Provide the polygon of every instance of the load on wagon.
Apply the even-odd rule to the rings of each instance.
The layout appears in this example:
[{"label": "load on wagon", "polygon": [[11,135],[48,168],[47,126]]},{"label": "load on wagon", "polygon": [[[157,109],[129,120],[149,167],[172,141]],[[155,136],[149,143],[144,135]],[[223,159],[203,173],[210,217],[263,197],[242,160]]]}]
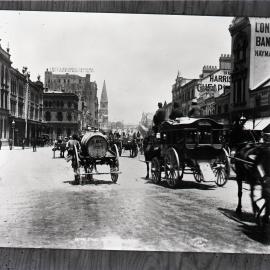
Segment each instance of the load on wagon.
[{"label": "load on wagon", "polygon": [[[72,165],[75,175],[75,183],[82,183],[83,177],[88,180],[92,180],[94,175],[111,174],[111,179],[115,184],[118,179],[118,175],[120,174],[119,167],[119,156],[118,149],[116,145],[110,146],[107,137],[97,130],[88,132],[82,137],[80,144],[80,150],[78,146],[74,146],[74,156],[72,161]],[[97,172],[97,165],[109,165],[109,172]]]}]

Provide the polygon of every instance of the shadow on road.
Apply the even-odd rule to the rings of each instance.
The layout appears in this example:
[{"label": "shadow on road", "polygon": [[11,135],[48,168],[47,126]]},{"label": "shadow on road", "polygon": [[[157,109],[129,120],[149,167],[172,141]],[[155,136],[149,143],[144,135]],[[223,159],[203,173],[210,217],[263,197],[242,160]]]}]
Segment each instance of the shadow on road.
[{"label": "shadow on road", "polygon": [[[199,183],[192,181],[183,180],[177,188],[173,188],[176,189],[191,189],[208,190],[213,190],[217,187],[215,185],[211,185],[200,183]],[[153,183],[151,180],[152,179],[147,179],[144,177],[140,178],[147,181],[144,183],[147,184],[151,184],[156,185],[167,188],[170,188],[167,183],[166,181],[162,181],[158,184]]]},{"label": "shadow on road", "polygon": [[[81,185],[101,185],[106,184],[108,185],[115,184],[114,182],[106,180],[97,180],[99,179],[87,180],[85,179],[83,180]],[[71,185],[79,185],[77,184],[76,184],[74,180],[70,180],[72,181],[63,181],[63,183],[67,183]]]},{"label": "shadow on road", "polygon": [[[238,225],[244,234],[251,239],[262,244],[266,245],[270,245],[270,237],[269,233],[270,227],[269,224],[267,228],[265,228],[261,227],[257,225],[254,217],[252,213],[243,212],[241,216],[237,215],[234,210],[226,209],[222,208],[218,208],[218,209],[223,215],[232,220],[238,223]],[[246,223],[248,222],[249,224]]]}]

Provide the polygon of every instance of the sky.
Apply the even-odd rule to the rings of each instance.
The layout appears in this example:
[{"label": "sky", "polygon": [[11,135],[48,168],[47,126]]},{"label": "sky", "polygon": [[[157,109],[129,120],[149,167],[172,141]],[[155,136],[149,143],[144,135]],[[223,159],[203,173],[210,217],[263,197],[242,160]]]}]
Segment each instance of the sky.
[{"label": "sky", "polygon": [[96,81],[98,86],[98,98],[100,99],[104,79],[106,83],[109,104],[109,121],[122,121],[135,124],[140,121],[142,112],[155,112],[158,102],[172,102],[171,90],[178,72],[185,78],[198,78],[204,65],[218,66],[220,54],[231,54],[231,37],[228,29],[232,19],[231,17],[216,17],[164,15],[113,14],[52,12],[0,11],[0,45],[5,49],[9,46],[13,66],[21,71],[23,66],[27,66],[31,74],[31,80],[35,81],[39,74],[43,82],[46,68],[59,67],[92,68],[91,81]]}]

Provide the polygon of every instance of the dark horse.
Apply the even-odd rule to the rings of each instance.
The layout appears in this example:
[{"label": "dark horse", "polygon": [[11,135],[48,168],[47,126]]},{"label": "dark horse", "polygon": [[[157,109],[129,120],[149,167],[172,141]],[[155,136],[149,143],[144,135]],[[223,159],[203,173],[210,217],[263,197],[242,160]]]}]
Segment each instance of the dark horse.
[{"label": "dark horse", "polygon": [[[253,212],[255,216],[257,222],[260,224],[262,217],[262,222],[265,224],[269,223],[270,203],[270,144],[256,143],[248,143],[243,146],[241,146],[237,149],[234,157],[236,174],[236,178],[238,186],[238,205],[236,211],[238,215],[242,215],[242,205],[241,201],[242,195],[242,185],[243,181],[247,182],[250,186],[250,194]],[[259,199],[255,198],[255,185],[260,185],[262,190]],[[257,204],[260,200],[264,202],[261,206]]]},{"label": "dark horse", "polygon": [[150,134],[148,134],[143,140],[143,151],[147,168],[147,174],[145,178],[148,179],[149,179],[149,163],[151,163],[153,156],[154,158],[155,151],[154,142],[155,136]]}]

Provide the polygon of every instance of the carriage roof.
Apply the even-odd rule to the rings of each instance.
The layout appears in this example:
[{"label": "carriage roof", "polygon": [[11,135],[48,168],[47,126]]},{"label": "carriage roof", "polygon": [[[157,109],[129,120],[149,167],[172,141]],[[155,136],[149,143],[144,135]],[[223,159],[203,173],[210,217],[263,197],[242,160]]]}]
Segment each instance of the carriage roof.
[{"label": "carriage roof", "polygon": [[224,127],[224,125],[213,120],[214,119],[206,118],[196,118],[180,117],[182,118],[178,118],[175,120],[170,120],[164,121],[161,125],[160,130],[161,132],[165,132],[169,130],[177,130],[193,128],[198,128],[204,126],[210,126],[214,129],[223,129]]}]

